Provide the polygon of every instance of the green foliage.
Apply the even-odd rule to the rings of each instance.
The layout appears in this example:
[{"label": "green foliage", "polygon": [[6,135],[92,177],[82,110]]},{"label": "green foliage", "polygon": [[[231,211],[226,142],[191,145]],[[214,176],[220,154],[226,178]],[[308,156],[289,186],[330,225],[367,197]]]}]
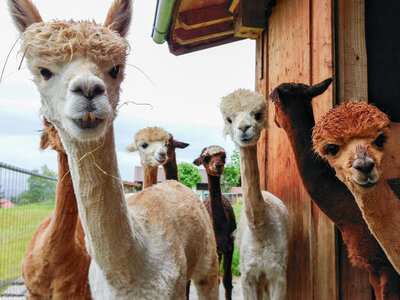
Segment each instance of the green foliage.
[{"label": "green foliage", "polygon": [[[43,178],[32,175],[28,178],[28,190],[25,191],[18,195],[17,203],[26,202],[52,201],[54,201],[55,197],[56,188],[57,182]],[[57,177],[57,174],[49,169],[46,165],[41,167],[41,174],[52,177]],[[33,170],[34,173],[39,173],[38,170]]]},{"label": "green foliage", "polygon": [[179,182],[180,182],[190,188],[193,188],[197,183],[201,182],[202,178],[199,171],[196,167],[191,164],[187,163],[179,163],[178,166],[178,172]]},{"label": "green foliage", "polygon": [[235,186],[239,183],[240,173],[240,157],[239,152],[237,148],[235,148],[231,157],[230,156],[230,161],[227,165],[226,163],[224,173],[221,177],[221,187],[223,192],[229,192],[230,189]]}]

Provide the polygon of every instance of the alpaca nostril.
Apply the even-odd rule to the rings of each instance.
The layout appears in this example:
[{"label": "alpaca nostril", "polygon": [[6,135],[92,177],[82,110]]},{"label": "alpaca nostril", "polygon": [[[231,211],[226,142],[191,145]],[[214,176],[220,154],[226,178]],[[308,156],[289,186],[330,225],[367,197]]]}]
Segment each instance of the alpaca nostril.
[{"label": "alpaca nostril", "polygon": [[367,174],[371,172],[375,166],[375,162],[370,158],[365,158],[367,159],[358,159],[353,163],[353,167],[359,171],[365,174]]},{"label": "alpaca nostril", "polygon": [[243,132],[245,132],[252,126],[247,125],[243,126],[239,127],[239,129]]},{"label": "alpaca nostril", "polygon": [[105,88],[102,86],[98,84],[96,84],[89,88],[85,86],[79,86],[72,90],[73,93],[79,94],[83,96],[88,100],[93,100],[96,96],[100,96],[101,95],[105,92]]}]

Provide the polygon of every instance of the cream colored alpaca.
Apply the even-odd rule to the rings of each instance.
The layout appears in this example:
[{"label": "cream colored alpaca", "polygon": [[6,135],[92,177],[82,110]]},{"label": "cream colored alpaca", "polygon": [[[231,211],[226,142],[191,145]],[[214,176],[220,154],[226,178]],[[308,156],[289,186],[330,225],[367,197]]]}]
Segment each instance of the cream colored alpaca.
[{"label": "cream colored alpaca", "polygon": [[369,228],[382,247],[396,271],[400,274],[400,202],[387,183],[388,175],[385,171],[386,160],[392,160],[394,155],[385,155],[390,137],[390,122],[386,115],[374,106],[363,103],[352,102],[347,104],[341,105],[330,111],[314,126],[313,137],[314,148],[320,156],[325,158],[336,171],[336,176],[347,186],[354,196],[357,203]]},{"label": "cream colored alpaca", "polygon": [[257,159],[257,144],[261,131],[266,125],[265,115],[267,107],[267,102],[262,96],[247,90],[239,89],[223,98],[220,107],[224,120],[224,135],[229,134],[232,140],[240,148],[241,173],[244,202],[244,211],[240,216],[236,237],[236,242],[240,252],[240,260],[241,280],[245,299],[283,299],[286,291],[286,272],[288,255],[289,221],[288,211],[282,201],[270,193],[260,189],[259,174]]},{"label": "cream colored alpaca", "polygon": [[202,203],[191,190],[175,181],[169,181],[144,190],[126,204],[117,164],[113,125],[126,58],[128,45],[124,37],[127,33],[131,17],[132,3],[127,0],[116,0],[108,13],[104,26],[89,22],[59,22],[43,23],[37,10],[29,0],[9,0],[10,9],[15,22],[22,33],[22,50],[40,92],[42,105],[41,112],[57,129],[66,150],[80,217],[85,234],[86,247],[92,258],[89,275],[92,296],[96,299],[185,299],[186,283],[191,277],[197,286],[200,299],[218,299],[218,261],[214,236],[210,219]]}]

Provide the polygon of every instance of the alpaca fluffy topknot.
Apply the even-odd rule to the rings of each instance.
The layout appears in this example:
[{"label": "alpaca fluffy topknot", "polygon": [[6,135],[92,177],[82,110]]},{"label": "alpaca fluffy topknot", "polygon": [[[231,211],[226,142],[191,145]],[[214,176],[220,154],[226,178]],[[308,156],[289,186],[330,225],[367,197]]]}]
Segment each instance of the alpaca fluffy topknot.
[{"label": "alpaca fluffy topknot", "polygon": [[222,101],[220,105],[220,110],[224,116],[229,116],[234,114],[238,111],[244,111],[264,108],[265,110],[267,107],[267,102],[262,95],[251,91],[246,89],[239,89],[226,96],[222,98]]},{"label": "alpaca fluffy topknot", "polygon": [[136,142],[137,141],[142,141],[150,143],[152,142],[165,140],[166,141],[170,138],[171,134],[166,131],[162,128],[158,127],[147,127],[137,132],[134,138]]},{"label": "alpaca fluffy topknot", "polygon": [[214,145],[206,147],[202,151],[201,156],[205,156],[209,155],[210,156],[214,155],[218,153],[225,153],[225,149],[219,146]]},{"label": "alpaca fluffy topknot", "polygon": [[57,21],[49,23],[34,23],[25,30],[22,35],[22,45],[21,50],[27,58],[40,58],[50,63],[57,63],[71,60],[74,55],[79,56],[88,57],[101,62],[109,62],[111,59],[116,64],[124,63],[127,53],[128,45],[127,41],[116,32],[93,22],[76,22],[72,21]]},{"label": "alpaca fluffy topknot", "polygon": [[315,151],[323,156],[323,150],[327,144],[333,144],[342,145],[355,138],[360,138],[375,139],[378,133],[380,133],[390,125],[390,122],[387,116],[375,106],[361,102],[349,102],[332,109],[315,125],[312,136]]}]

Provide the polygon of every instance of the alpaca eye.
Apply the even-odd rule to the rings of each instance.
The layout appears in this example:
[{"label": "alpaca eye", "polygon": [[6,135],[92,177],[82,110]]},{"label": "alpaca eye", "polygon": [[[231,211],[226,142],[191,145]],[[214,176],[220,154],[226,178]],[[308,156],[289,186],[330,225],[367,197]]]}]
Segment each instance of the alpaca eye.
[{"label": "alpaca eye", "polygon": [[257,113],[256,113],[254,117],[257,121],[261,120],[262,114],[261,112]]},{"label": "alpaca eye", "polygon": [[146,149],[148,146],[148,144],[146,143],[144,143],[140,146],[144,149]]},{"label": "alpaca eye", "polygon": [[227,122],[231,124],[232,122],[233,121],[229,118],[225,119],[227,120]]},{"label": "alpaca eye", "polygon": [[49,69],[40,67],[39,70],[39,71],[41,75],[45,80],[49,80],[51,78],[53,74]]},{"label": "alpaca eye", "polygon": [[374,143],[378,148],[382,148],[384,144],[385,143],[387,138],[384,134],[380,134],[375,140]]},{"label": "alpaca eye", "polygon": [[335,156],[338,152],[340,148],[338,145],[332,144],[330,144],[325,147],[324,152],[326,154],[331,154],[329,155]]},{"label": "alpaca eye", "polygon": [[203,159],[203,162],[207,164],[209,163],[211,158],[209,156],[205,156]]},{"label": "alpaca eye", "polygon": [[118,65],[116,66],[115,66],[109,71],[109,75],[114,79],[116,79],[118,75],[120,70],[120,66]]}]

